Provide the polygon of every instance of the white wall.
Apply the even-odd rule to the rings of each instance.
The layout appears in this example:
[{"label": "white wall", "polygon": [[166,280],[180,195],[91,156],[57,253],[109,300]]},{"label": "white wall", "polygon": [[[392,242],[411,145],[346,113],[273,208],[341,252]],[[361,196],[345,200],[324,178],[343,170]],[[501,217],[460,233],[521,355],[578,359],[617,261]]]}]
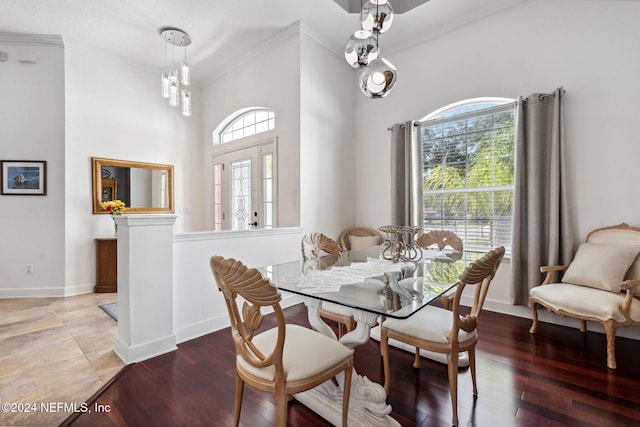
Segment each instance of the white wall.
[{"label": "white wall", "polygon": [[[246,266],[258,268],[299,259],[302,229],[298,227],[274,229],[256,229],[249,233],[241,231],[186,233],[174,237],[174,265],[173,284],[174,306],[174,330],[178,343],[229,326],[229,319],[224,300],[218,289],[212,274],[209,263],[211,256],[217,255],[241,260]],[[301,301],[290,293],[283,293],[283,306]]]},{"label": "white wall", "polygon": [[[514,98],[537,92],[550,92],[560,85],[566,89],[565,106],[568,178],[577,243],[583,240],[590,229],[622,222],[640,226],[640,198],[635,197],[640,171],[637,166],[640,150],[636,136],[637,95],[640,91],[640,56],[636,54],[640,31],[637,21],[640,16],[640,2],[555,0],[524,2],[410,49],[385,55],[398,67],[399,80],[393,92],[381,102],[356,97],[356,122],[369,124],[356,129],[356,151],[362,156],[357,165],[357,187],[366,186],[370,190],[358,199],[356,218],[358,223],[385,224],[390,221],[389,172],[389,134],[385,129],[392,124],[420,118],[442,106],[472,97],[493,96]],[[489,293],[488,305],[498,310],[508,311],[510,298],[508,264],[504,264]]]},{"label": "white wall", "polygon": [[265,138],[277,134],[278,154],[278,226],[283,227],[296,226],[300,224],[300,82],[300,50],[299,29],[296,24],[286,30],[275,39],[266,41],[264,48],[243,59],[220,76],[211,76],[211,82],[203,87],[202,94],[203,115],[202,122],[202,143],[204,150],[201,162],[206,175],[206,186],[204,192],[199,194],[203,199],[207,221],[200,231],[213,229],[212,200],[213,130],[232,113],[248,107],[266,107],[275,111],[275,132],[265,133]]},{"label": "white wall", "polygon": [[174,230],[178,232],[198,229],[200,220],[202,181],[200,166],[201,151],[199,90],[192,87],[195,115],[186,119],[159,95],[159,70],[149,70],[79,45],[66,44],[66,192],[66,287],[80,291],[91,291],[95,280],[95,237],[113,237],[113,223],[108,215],[92,215],[91,157],[97,157],[174,165],[174,189],[177,220]]},{"label": "white wall", "polygon": [[[159,97],[157,70],[148,70],[78,45],[45,46],[33,43],[33,38],[13,35],[12,42],[19,40],[20,44],[0,44],[1,49],[8,52],[10,60],[0,64],[3,76],[9,84],[3,85],[3,94],[0,98],[2,160],[47,160],[47,197],[0,196],[0,207],[5,214],[0,225],[3,243],[0,248],[2,276],[0,280],[0,296],[61,296],[92,291],[95,283],[95,238],[113,236],[113,223],[107,215],[92,215],[91,156],[175,165],[175,193],[178,218],[175,229],[180,232],[198,229],[201,216],[200,123],[198,114],[186,119]],[[39,60],[34,64],[18,64],[15,55],[21,51],[33,51]],[[194,91],[194,111],[198,111],[200,93],[197,87]],[[26,264],[33,265],[35,274],[26,274]],[[193,215],[179,215],[190,211]]]},{"label": "white wall", "polygon": [[[27,40],[18,41],[21,44],[8,44],[0,37],[0,51],[8,52],[8,62],[0,62],[0,75],[2,79],[0,98],[0,160],[39,160],[47,162],[47,196],[0,195],[1,222],[0,220],[0,297],[23,296],[54,293],[64,287],[64,271],[61,267],[65,261],[64,245],[65,191],[64,172],[65,168],[64,143],[65,134],[64,63],[64,51],[61,39],[57,39],[57,45],[30,44]],[[17,58],[21,53],[37,55],[37,63],[18,63]],[[34,274],[27,274],[27,264],[34,266]]]},{"label": "white wall", "polygon": [[321,232],[335,239],[343,229],[355,226],[355,203],[359,192],[355,182],[355,170],[353,166],[356,159],[354,148],[354,132],[355,124],[353,86],[356,81],[351,69],[343,58],[325,47],[316,35],[303,25],[301,38],[300,87],[301,96],[300,109],[300,168],[302,172],[300,177],[301,223],[306,232]]}]

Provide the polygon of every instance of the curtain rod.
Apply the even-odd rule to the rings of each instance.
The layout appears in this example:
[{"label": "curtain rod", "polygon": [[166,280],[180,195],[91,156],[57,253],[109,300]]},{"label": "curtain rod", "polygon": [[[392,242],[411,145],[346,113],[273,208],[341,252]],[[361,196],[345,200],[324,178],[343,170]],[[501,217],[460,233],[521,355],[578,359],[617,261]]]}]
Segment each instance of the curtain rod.
[{"label": "curtain rod", "polygon": [[[539,101],[541,101],[545,98],[550,96],[554,96],[555,95],[555,91],[550,93],[544,94],[539,94],[538,97]],[[558,89],[560,90],[560,94],[563,95],[565,94],[565,91],[563,87],[562,86]]]},{"label": "curtain rod", "polygon": [[[538,98],[541,102],[544,98],[551,96],[555,95],[555,91],[550,93],[544,94],[540,94],[539,93]],[[492,110],[490,109],[502,107],[506,105],[509,105],[509,103],[505,104],[503,104],[493,107],[487,108],[487,110]],[[564,89],[562,85],[559,89],[561,95],[564,95],[566,91]],[[419,126],[425,122],[416,121],[413,126]],[[388,126],[387,131],[391,131],[393,127],[389,127]],[[518,101],[515,101],[511,103],[515,105]],[[524,101],[526,102],[526,97]]]}]

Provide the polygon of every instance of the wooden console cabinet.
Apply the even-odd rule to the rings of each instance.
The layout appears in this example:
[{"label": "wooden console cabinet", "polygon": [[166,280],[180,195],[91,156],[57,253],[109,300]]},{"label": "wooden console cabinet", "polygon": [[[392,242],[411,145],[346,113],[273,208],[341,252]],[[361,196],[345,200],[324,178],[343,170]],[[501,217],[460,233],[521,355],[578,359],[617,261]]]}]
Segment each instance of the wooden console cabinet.
[{"label": "wooden console cabinet", "polygon": [[99,238],[94,240],[96,241],[96,284],[94,290],[97,293],[113,293],[117,292],[117,238]]}]

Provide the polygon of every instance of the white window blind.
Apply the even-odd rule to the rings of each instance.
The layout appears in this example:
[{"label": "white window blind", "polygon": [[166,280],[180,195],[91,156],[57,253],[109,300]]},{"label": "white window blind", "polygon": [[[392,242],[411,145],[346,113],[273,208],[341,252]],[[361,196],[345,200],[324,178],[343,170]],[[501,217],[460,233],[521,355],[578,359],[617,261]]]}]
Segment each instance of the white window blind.
[{"label": "white window blind", "polygon": [[497,106],[457,104],[455,110],[447,110],[437,117],[419,124],[423,150],[424,226],[424,230],[443,229],[453,231],[463,240],[465,250],[485,252],[503,244],[510,254],[514,180],[514,102]]}]

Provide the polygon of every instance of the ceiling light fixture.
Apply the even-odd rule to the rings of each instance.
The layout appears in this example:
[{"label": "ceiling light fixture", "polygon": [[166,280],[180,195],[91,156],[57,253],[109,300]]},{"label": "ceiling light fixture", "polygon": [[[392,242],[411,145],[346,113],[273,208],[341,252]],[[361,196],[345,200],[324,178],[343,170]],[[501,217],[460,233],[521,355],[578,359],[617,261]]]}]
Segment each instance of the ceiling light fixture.
[{"label": "ceiling light fixture", "polygon": [[360,17],[360,29],[352,35],[345,49],[345,59],[353,68],[364,68],[359,80],[359,86],[364,95],[371,98],[383,98],[391,91],[397,80],[397,70],[387,59],[380,57],[379,35],[387,31],[393,22],[393,9],[387,0],[367,0],[363,5],[363,0],[361,0]]},{"label": "ceiling light fixture", "polygon": [[[165,61],[164,68],[161,74],[161,96],[168,99],[169,105],[174,106],[181,106],[181,113],[185,116],[192,116],[191,93],[190,86],[191,82],[189,66],[187,62],[186,47],[191,44],[191,40],[188,34],[179,29],[170,27],[160,28],[160,34],[165,42]],[[175,46],[184,47],[184,60],[179,69],[175,65]],[[172,45],[172,60],[170,68],[168,67],[167,60],[167,44]]]}]

